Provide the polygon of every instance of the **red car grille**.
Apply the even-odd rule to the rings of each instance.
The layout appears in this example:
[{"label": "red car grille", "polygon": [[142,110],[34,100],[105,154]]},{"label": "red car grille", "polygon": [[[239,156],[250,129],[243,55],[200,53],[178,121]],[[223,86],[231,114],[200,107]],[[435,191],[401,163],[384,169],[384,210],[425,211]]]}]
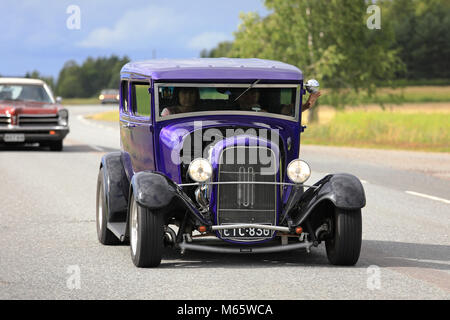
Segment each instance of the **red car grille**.
[{"label": "red car grille", "polygon": [[24,115],[26,114],[21,114],[18,118],[18,125],[23,126],[54,126],[58,125],[58,119],[59,121],[58,115],[55,114],[51,115],[46,115],[30,114]]},{"label": "red car grille", "polygon": [[0,126],[6,126],[10,124],[11,122],[11,118],[9,116],[1,115],[0,116]]}]

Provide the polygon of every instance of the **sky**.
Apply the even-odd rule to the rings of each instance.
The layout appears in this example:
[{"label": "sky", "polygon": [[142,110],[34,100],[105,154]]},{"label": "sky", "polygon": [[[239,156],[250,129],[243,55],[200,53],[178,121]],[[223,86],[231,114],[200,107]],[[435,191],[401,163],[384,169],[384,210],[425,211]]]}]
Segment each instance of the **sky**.
[{"label": "sky", "polygon": [[26,72],[36,70],[43,75],[57,77],[65,62],[71,59],[81,63],[88,57],[110,56],[112,53],[120,56],[126,55],[132,60],[143,60],[155,58],[184,58],[199,57],[201,49],[211,49],[221,41],[233,39],[233,34],[238,28],[240,21],[239,15],[243,12],[256,12],[263,16],[269,13],[264,6],[263,0],[135,0],[128,1],[100,0],[1,0],[0,5],[2,28],[0,35],[0,76],[23,76]]}]

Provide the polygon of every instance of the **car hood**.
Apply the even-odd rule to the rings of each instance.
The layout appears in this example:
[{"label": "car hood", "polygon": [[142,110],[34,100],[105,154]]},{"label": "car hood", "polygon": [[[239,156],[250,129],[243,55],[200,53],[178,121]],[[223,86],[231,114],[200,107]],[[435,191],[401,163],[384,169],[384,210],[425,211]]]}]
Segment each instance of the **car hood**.
[{"label": "car hood", "polygon": [[0,114],[56,114],[61,108],[59,105],[40,102],[30,101],[18,101],[0,100]]}]

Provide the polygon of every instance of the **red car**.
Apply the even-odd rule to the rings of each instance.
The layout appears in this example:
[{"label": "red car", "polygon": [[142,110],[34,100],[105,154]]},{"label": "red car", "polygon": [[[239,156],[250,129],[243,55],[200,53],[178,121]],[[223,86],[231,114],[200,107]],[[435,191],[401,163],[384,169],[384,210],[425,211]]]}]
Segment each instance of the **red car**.
[{"label": "red car", "polygon": [[0,144],[15,144],[34,143],[38,142],[42,146],[47,146],[54,151],[61,151],[63,148],[63,140],[69,132],[68,119],[69,115],[68,110],[63,108],[54,98],[50,89],[43,80],[16,78],[0,78]]}]

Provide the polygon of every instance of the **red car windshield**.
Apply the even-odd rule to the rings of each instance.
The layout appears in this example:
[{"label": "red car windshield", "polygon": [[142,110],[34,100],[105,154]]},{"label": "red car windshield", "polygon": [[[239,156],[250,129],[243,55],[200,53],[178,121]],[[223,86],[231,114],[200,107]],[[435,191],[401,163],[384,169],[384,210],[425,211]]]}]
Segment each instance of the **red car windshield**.
[{"label": "red car windshield", "polygon": [[47,103],[51,103],[53,102],[51,98],[43,86],[39,85],[33,85],[11,84],[0,84],[0,100],[21,101],[34,101]]}]

